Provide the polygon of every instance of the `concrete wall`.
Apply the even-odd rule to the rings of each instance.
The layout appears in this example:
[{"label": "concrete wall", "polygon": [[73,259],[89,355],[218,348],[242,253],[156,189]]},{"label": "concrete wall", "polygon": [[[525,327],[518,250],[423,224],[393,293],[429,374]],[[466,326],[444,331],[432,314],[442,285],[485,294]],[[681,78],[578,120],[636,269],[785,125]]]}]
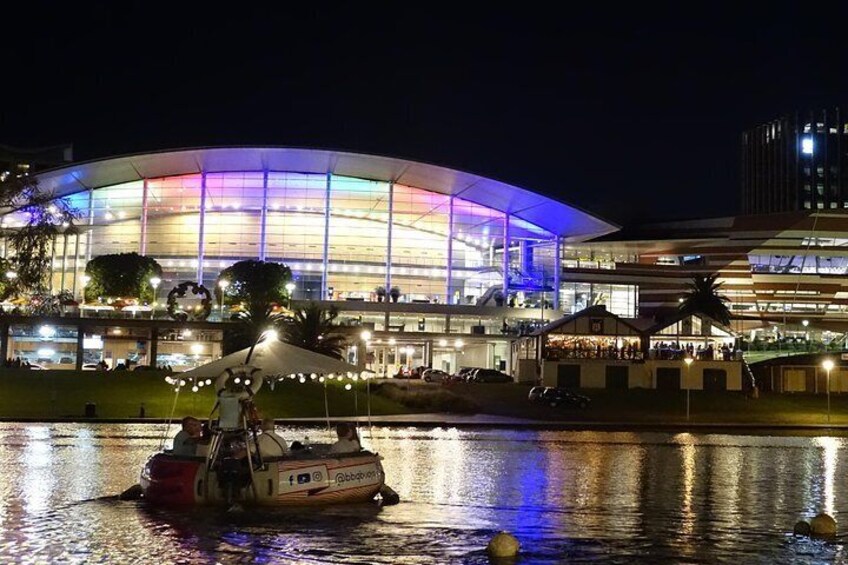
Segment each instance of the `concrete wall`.
[{"label": "concrete wall", "polygon": [[[567,361],[547,361],[543,363],[542,377],[544,386],[557,386],[558,365],[580,365],[580,380],[581,388],[606,388],[606,366],[626,366],[628,370],[628,388],[656,388],[656,369],[661,368],[678,368],[682,379],[681,388],[685,390],[687,370],[684,362],[668,360],[653,360],[640,363],[624,361],[597,359],[576,359]],[[690,366],[688,383],[691,390],[702,390],[704,369],[719,369],[726,372],[727,391],[742,391],[742,366],[741,362],[723,361],[696,361]]]}]

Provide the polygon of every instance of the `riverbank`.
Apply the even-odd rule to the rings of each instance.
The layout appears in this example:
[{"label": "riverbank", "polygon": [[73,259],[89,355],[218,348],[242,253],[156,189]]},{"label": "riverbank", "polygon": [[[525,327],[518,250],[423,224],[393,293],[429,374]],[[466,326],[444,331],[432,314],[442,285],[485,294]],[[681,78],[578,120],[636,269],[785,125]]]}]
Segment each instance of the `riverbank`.
[{"label": "riverbank", "polygon": [[[588,409],[554,407],[527,401],[528,385],[458,383],[449,387],[415,381],[373,381],[370,396],[363,381],[347,391],[339,381],[325,384],[287,380],[262,389],[255,402],[262,413],[285,422],[316,423],[325,422],[325,389],[330,418],[366,420],[370,405],[372,423],[383,424],[618,429],[648,428],[653,429],[709,428],[812,429],[848,427],[848,394],[831,394],[830,423],[827,419],[827,395],[797,394],[767,394],[755,400],[734,392],[716,393],[690,392],[690,417],[686,418],[686,391],[624,390],[582,390],[592,400]],[[206,419],[215,403],[214,390],[205,384],[194,393],[188,385],[176,392],[165,380],[165,374],[154,371],[136,372],[86,372],[4,370],[0,372],[0,419],[8,421],[158,421],[190,415]]]}]

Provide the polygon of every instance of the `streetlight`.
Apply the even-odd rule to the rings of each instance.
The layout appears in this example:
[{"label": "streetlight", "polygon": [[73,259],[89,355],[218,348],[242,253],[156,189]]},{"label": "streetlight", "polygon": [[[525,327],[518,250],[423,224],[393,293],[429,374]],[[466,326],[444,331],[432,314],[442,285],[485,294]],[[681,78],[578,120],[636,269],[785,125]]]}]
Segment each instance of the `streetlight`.
[{"label": "streetlight", "polygon": [[371,332],[368,330],[364,330],[360,333],[360,338],[364,341],[366,342],[371,341],[370,340],[372,336]]},{"label": "streetlight", "polygon": [[686,374],[686,416],[688,422],[690,418],[690,367],[694,360],[692,357],[687,357],[683,359],[686,364],[687,369]]},{"label": "streetlight", "polygon": [[834,363],[832,359],[826,359],[821,363],[826,372],[827,376],[826,384],[827,390],[827,419],[828,425],[830,422],[830,410],[831,412],[830,403],[830,377],[831,371],[834,367]]},{"label": "streetlight", "polygon": [[223,319],[224,297],[226,289],[230,284],[229,281],[225,279],[221,279],[218,283],[220,290],[220,315],[222,321]]},{"label": "streetlight", "polygon": [[158,287],[161,283],[161,279],[155,276],[148,279],[154,291],[154,296],[153,303],[151,307],[151,319],[154,319],[155,307],[158,296],[158,290],[157,292]]},{"label": "streetlight", "polygon": [[287,292],[289,298],[289,302],[291,302],[293,293],[296,287],[295,283],[290,281],[291,282],[286,283],[285,288]]}]

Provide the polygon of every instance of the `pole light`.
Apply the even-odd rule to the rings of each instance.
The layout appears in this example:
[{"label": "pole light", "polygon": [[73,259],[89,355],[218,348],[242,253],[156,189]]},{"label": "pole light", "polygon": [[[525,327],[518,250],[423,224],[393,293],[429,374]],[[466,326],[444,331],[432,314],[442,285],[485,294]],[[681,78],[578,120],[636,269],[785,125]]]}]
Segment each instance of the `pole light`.
[{"label": "pole light", "polygon": [[827,393],[827,422],[829,425],[830,421],[831,404],[830,401],[830,376],[831,372],[834,367],[834,363],[832,359],[826,359],[821,363],[826,372],[827,377],[826,381]]},{"label": "pole light", "polygon": [[159,277],[154,277],[149,278],[149,281],[154,291],[154,297],[153,304],[151,307],[151,319],[155,318],[154,317],[155,311],[155,306],[157,302],[158,296],[158,288],[162,281]]},{"label": "pole light", "polygon": [[687,369],[686,372],[686,418],[688,422],[690,419],[690,368],[694,360],[692,357],[685,357],[684,360]]},{"label": "pole light", "polygon": [[226,289],[230,284],[228,280],[222,278],[218,283],[220,290],[220,314],[222,321],[223,319],[224,296]]}]

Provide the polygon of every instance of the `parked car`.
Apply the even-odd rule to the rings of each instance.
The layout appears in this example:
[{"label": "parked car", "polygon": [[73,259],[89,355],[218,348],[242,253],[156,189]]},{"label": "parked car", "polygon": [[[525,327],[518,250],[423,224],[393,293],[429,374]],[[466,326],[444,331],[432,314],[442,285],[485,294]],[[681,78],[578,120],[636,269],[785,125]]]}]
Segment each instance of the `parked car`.
[{"label": "parked car", "polygon": [[99,365],[94,363],[87,363],[82,365],[82,370],[87,371],[95,371],[99,369]]},{"label": "parked car", "polygon": [[460,381],[469,381],[472,375],[478,368],[476,367],[463,367],[454,375],[454,379]]},{"label": "parked car", "polygon": [[451,376],[447,372],[437,369],[426,369],[423,373],[422,379],[426,382],[442,382],[450,380]]},{"label": "parked car", "polygon": [[592,401],[589,397],[576,393],[566,389],[554,387],[546,387],[538,397],[536,401],[545,403],[552,407],[564,406],[567,407],[575,407],[581,409],[586,409]]},{"label": "parked car", "polygon": [[474,372],[471,378],[471,382],[486,383],[509,383],[513,382],[512,377],[494,369],[479,369]]},{"label": "parked car", "polygon": [[528,394],[528,401],[534,402],[538,400],[540,396],[547,387],[541,386],[533,386],[530,390]]}]

